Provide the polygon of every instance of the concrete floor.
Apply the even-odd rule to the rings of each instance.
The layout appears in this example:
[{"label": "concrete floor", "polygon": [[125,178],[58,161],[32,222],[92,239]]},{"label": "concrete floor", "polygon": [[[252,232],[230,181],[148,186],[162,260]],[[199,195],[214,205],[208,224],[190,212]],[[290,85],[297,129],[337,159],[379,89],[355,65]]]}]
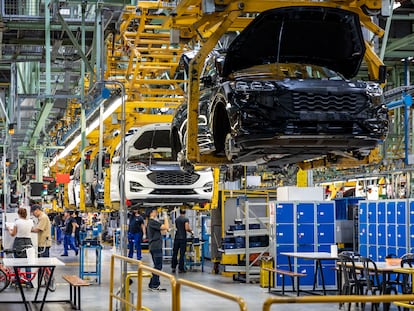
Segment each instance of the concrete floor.
[{"label": "concrete floor", "polygon": [[[266,288],[261,288],[259,284],[247,284],[234,281],[231,277],[213,274],[211,265],[207,261],[203,273],[199,267],[184,274],[176,274],[176,278],[182,278],[229,293],[240,296],[246,301],[248,310],[253,311],[262,310],[263,302],[273,295],[268,293]],[[82,288],[82,310],[90,311],[99,310],[109,310],[109,293],[110,259],[114,251],[111,246],[105,245],[102,252],[103,258],[102,267],[101,284],[96,283],[96,277],[90,277],[92,286]],[[240,310],[236,303],[189,288],[183,288],[181,292],[181,311],[192,311],[213,310],[217,311]],[[73,251],[69,251],[69,257],[61,257],[63,245],[53,245],[50,256],[56,256],[67,264],[56,268],[55,275],[57,282],[57,290],[48,294],[48,300],[65,300],[69,298],[69,287],[66,282],[62,280],[61,275],[66,274],[79,274],[79,256],[75,256]],[[162,311],[171,310],[171,292],[168,279],[161,279],[162,288],[167,288],[167,292],[152,292],[147,289],[149,279],[144,279],[143,284],[144,288],[142,297],[143,305],[151,310],[158,310]],[[16,311],[25,310],[23,304],[3,303],[9,301],[21,301],[20,292],[11,286],[0,293],[0,311]],[[338,310],[338,303],[330,304],[305,304],[273,305],[271,310],[284,310],[288,307],[290,311],[301,310],[316,310],[320,311],[331,310]],[[50,303],[45,305],[44,311],[54,311],[71,310],[70,304],[61,303]],[[149,253],[143,253],[143,261],[152,266]],[[26,296],[33,297],[36,289],[25,289]],[[163,271],[171,273],[170,263],[165,261]],[[115,279],[120,278],[120,268],[116,265]],[[94,271],[94,263],[89,266],[85,266],[85,271]],[[94,262],[93,252],[87,260]],[[41,305],[37,305],[34,310],[39,310]],[[133,266],[128,266],[128,270],[133,270]],[[115,288],[119,288],[119,282],[115,280],[117,284]],[[393,305],[390,310],[398,310]],[[134,293],[135,289],[133,283],[132,288]]]}]

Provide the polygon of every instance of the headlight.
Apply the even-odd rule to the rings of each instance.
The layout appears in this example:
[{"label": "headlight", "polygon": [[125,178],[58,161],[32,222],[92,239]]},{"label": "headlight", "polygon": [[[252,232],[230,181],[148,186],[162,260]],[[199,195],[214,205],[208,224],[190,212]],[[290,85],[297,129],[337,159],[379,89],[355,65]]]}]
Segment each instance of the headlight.
[{"label": "headlight", "polygon": [[383,90],[381,86],[379,84],[375,83],[368,83],[366,89],[368,95],[375,96],[379,96],[383,95]]},{"label": "headlight", "polygon": [[376,83],[368,83],[366,89],[367,95],[371,97],[371,100],[374,105],[379,105],[383,103],[383,91],[382,87],[378,84]]},{"label": "headlight", "polygon": [[272,82],[268,81],[239,81],[232,83],[232,87],[237,91],[241,92],[254,91],[273,91],[277,88],[276,87]]},{"label": "headlight", "polygon": [[130,163],[126,165],[126,170],[137,172],[146,172],[147,170],[147,168],[145,164],[139,162],[137,163]]}]

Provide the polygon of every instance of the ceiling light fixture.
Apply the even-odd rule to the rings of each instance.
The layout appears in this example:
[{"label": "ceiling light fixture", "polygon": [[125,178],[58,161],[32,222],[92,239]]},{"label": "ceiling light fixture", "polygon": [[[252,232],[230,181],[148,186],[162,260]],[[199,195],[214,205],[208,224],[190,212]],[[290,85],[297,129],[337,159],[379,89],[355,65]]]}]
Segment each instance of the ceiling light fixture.
[{"label": "ceiling light fixture", "polygon": [[8,132],[11,136],[12,135],[15,133],[14,127],[14,123],[10,123],[8,126]]},{"label": "ceiling light fixture", "polygon": [[[80,143],[81,139],[81,134],[80,134],[74,138],[65,148],[63,151],[53,158],[54,159],[50,162],[49,167],[50,167],[54,166],[58,160],[63,158],[65,157]],[[122,97],[120,97],[113,101],[113,102],[104,113],[103,116],[103,120],[107,119],[112,113],[121,106],[122,102]],[[99,126],[99,118],[96,119],[90,123],[90,125],[86,127],[85,133],[86,137],[89,134]]]}]

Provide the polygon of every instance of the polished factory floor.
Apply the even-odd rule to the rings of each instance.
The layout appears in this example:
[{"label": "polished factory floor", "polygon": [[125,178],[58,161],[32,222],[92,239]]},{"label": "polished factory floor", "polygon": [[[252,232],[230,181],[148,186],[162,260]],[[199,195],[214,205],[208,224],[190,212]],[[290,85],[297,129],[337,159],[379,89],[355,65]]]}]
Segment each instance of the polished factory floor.
[{"label": "polished factory floor", "polygon": [[[262,310],[263,303],[270,295],[266,289],[255,283],[248,284],[235,281],[230,277],[213,274],[211,265],[207,261],[202,272],[200,267],[194,267],[193,271],[189,271],[186,273],[176,274],[176,278],[184,278],[194,282],[242,297],[247,303],[248,310],[255,311]],[[90,276],[91,286],[82,288],[82,299],[81,303],[82,309],[88,311],[109,310],[109,298],[110,258],[113,253],[119,251],[106,244],[103,249],[102,254],[103,259],[102,266],[101,285],[96,282],[96,277]],[[193,289],[183,288],[181,292],[181,310],[193,311],[212,310],[217,311],[240,310],[237,304]],[[75,256],[74,252],[70,251],[68,257],[61,257],[63,245],[53,245],[50,256],[56,256],[67,264],[56,268],[55,275],[57,282],[57,290],[49,294],[48,299],[53,300],[64,300],[69,298],[69,286],[62,280],[61,275],[66,274],[79,274],[79,256]],[[154,292],[147,290],[148,279],[144,279],[143,304],[147,309],[164,311],[171,310],[171,292],[168,279],[161,279],[161,285],[168,290],[164,292]],[[333,310],[338,310],[338,304],[305,304],[273,305],[271,310],[283,310],[287,308],[291,311],[298,310],[318,311]],[[21,300],[20,293],[12,286],[0,293],[0,302]],[[71,310],[70,304],[62,303],[49,303],[45,305],[44,311],[52,311]],[[24,310],[23,304],[0,303],[0,311],[17,311]],[[94,254],[91,254],[89,260],[86,252],[85,262],[91,262],[92,269],[85,265],[85,271],[95,271]],[[143,253],[143,261],[152,266],[149,253]],[[171,273],[170,263],[165,260],[163,271]],[[34,296],[35,289],[25,289],[26,294],[29,298]],[[121,276],[120,269],[116,267],[117,276]],[[114,310],[122,310],[120,309],[114,301]],[[41,305],[36,305],[34,309],[39,310]],[[397,310],[396,306],[391,306],[391,310]],[[128,266],[128,270],[132,270],[133,266]],[[352,309],[357,310],[353,305]],[[133,293],[135,289],[132,285]]]}]

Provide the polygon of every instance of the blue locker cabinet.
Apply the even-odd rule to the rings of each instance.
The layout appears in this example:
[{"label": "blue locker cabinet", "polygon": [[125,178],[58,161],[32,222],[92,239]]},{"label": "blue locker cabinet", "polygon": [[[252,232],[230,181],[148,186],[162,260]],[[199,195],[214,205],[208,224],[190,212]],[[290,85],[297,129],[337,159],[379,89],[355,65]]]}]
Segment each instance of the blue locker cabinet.
[{"label": "blue locker cabinet", "polygon": [[277,257],[276,260],[277,264],[282,265],[288,265],[288,257],[280,254],[280,253],[287,252],[294,252],[295,250],[295,245],[293,244],[286,244],[288,245],[282,244],[276,244],[276,251],[277,249],[276,256]]},{"label": "blue locker cabinet", "polygon": [[360,244],[359,247],[359,254],[366,257],[368,256],[368,248],[367,244]]},{"label": "blue locker cabinet", "polygon": [[318,243],[322,243],[331,244],[332,242],[332,235],[333,237],[335,233],[335,229],[331,222],[330,224],[322,223],[323,224],[318,223],[317,226],[317,237]]},{"label": "blue locker cabinet", "polygon": [[375,246],[368,246],[368,257],[375,261],[377,260],[377,249],[379,249]]},{"label": "blue locker cabinet", "polygon": [[[367,245],[368,243],[368,225],[366,224],[359,224],[359,244],[362,245]],[[385,236],[385,231],[384,234]]]},{"label": "blue locker cabinet", "polygon": [[[275,283],[276,287],[281,287],[282,285],[282,277],[280,274],[276,274],[276,281]],[[292,281],[291,277],[289,277],[285,276],[284,280],[285,286],[285,290],[287,286],[291,286],[292,285]],[[276,265],[277,270],[278,269],[285,270],[289,271],[289,265]],[[302,284],[301,282],[300,284]]]},{"label": "blue locker cabinet", "polygon": [[378,224],[377,228],[377,244],[380,246],[386,246],[387,242],[386,229],[386,224]]},{"label": "blue locker cabinet", "polygon": [[406,201],[399,201],[397,202],[396,211],[396,223],[399,224],[406,224],[406,216],[407,210],[406,206]]},{"label": "blue locker cabinet", "polygon": [[400,224],[398,224],[396,228],[396,235],[397,245],[399,248],[403,248],[407,249],[407,240],[408,242],[407,235],[407,229],[406,225]]},{"label": "blue locker cabinet", "polygon": [[301,223],[297,225],[297,243],[300,244],[309,244],[313,245],[315,242],[315,224]]},{"label": "blue locker cabinet", "polygon": [[359,228],[359,251],[361,255],[368,256],[377,261],[383,261],[387,255],[392,254],[400,257],[411,249],[414,249],[414,200],[381,200],[376,202],[370,201],[360,201],[360,215],[364,219],[363,215],[367,215],[367,223],[363,222],[360,217]]},{"label": "blue locker cabinet", "polygon": [[[283,269],[289,269],[288,257],[279,254],[283,252],[308,252],[323,251],[330,252],[330,245],[335,244],[335,201],[324,202],[276,202],[276,224],[275,228],[276,248],[276,267]],[[315,266],[315,261],[311,260],[296,258],[291,258],[292,262],[292,268],[297,272],[303,272],[307,274],[307,277],[301,278],[300,283],[302,289],[313,285],[313,278]],[[291,278],[285,277],[285,286],[291,284]],[[281,278],[276,278],[276,286],[281,286]],[[335,280],[332,285],[336,288]],[[329,281],[326,285],[331,285]],[[333,262],[328,264],[336,264]]]},{"label": "blue locker cabinet", "polygon": [[377,202],[369,201],[368,204],[368,214],[367,223],[377,223]]},{"label": "blue locker cabinet", "polygon": [[375,224],[370,223],[369,225],[368,223],[368,242],[370,245],[374,245],[377,244],[377,225]]},{"label": "blue locker cabinet", "polygon": [[377,203],[377,216],[378,224],[385,224],[386,222],[386,205],[384,201]]},{"label": "blue locker cabinet", "polygon": [[315,221],[315,216],[314,218],[315,210],[314,203],[298,203],[296,207],[297,223],[300,224],[306,223],[313,224]]},{"label": "blue locker cabinet", "polygon": [[293,224],[295,220],[294,215],[295,210],[294,209],[294,204],[292,203],[281,202],[276,204],[276,223],[286,223]]},{"label": "blue locker cabinet", "polygon": [[388,225],[387,228],[387,246],[392,247],[393,247],[397,246],[397,242],[396,225],[394,224],[392,225]]},{"label": "blue locker cabinet", "polygon": [[[324,272],[325,287],[326,286],[334,286],[336,283],[336,272],[335,267],[336,269],[336,265],[335,263],[331,264],[326,264],[324,260],[322,263],[322,268]],[[322,286],[320,278],[318,278],[318,286]]]},{"label": "blue locker cabinet", "polygon": [[409,223],[410,225],[414,225],[414,200],[410,200],[409,205]]},{"label": "blue locker cabinet", "polygon": [[[297,268],[297,272],[301,273],[305,273],[306,275],[305,277],[301,277],[300,281],[300,285],[302,289],[302,286],[313,286],[314,279],[314,275],[315,265],[313,264],[298,264]],[[314,262],[308,260],[308,263]]]},{"label": "blue locker cabinet", "polygon": [[368,217],[367,202],[365,201],[361,201],[359,204],[359,223],[362,224],[366,224],[368,221]]},{"label": "blue locker cabinet", "polygon": [[407,253],[407,247],[397,247],[396,253],[397,257],[400,257]]},{"label": "blue locker cabinet", "polygon": [[294,244],[294,228],[293,224],[291,224],[277,223],[275,229],[276,243],[279,244]]},{"label": "blue locker cabinet", "polygon": [[395,224],[396,222],[396,202],[394,201],[388,201],[386,207],[386,211],[387,215],[386,216],[386,220],[388,224]]},{"label": "blue locker cabinet", "polygon": [[385,261],[386,256],[390,253],[387,252],[387,247],[385,246],[380,246],[379,248],[378,246],[377,254],[378,252],[377,259],[375,260],[380,261]]},{"label": "blue locker cabinet", "polygon": [[414,223],[413,223],[409,225],[409,238],[410,244],[407,246],[409,246],[411,250],[412,249],[414,248],[414,242],[413,244],[414,238]]},{"label": "blue locker cabinet", "polygon": [[317,204],[317,224],[327,224],[325,223],[331,224],[335,222],[335,205],[334,205],[330,202],[326,203],[321,203]]}]

